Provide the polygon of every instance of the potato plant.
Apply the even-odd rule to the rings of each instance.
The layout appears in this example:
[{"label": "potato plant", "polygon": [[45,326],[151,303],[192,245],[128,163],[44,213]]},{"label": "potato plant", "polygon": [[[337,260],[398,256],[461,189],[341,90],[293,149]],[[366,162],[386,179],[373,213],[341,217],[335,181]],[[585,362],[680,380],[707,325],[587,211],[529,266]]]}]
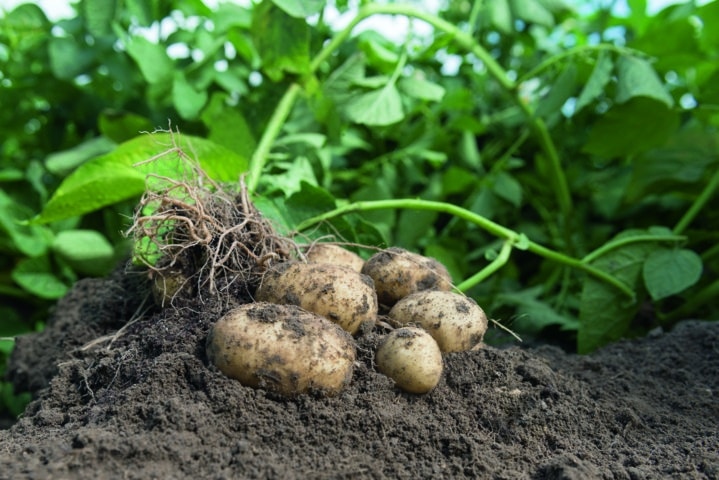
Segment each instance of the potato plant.
[{"label": "potato plant", "polygon": [[[160,9],[147,9],[143,2],[76,1],[76,19],[51,20],[32,2],[5,11],[0,31],[0,51],[4,52],[1,124],[5,133],[0,171],[0,239],[8,259],[3,265],[0,335],[11,336],[43,323],[50,300],[58,299],[78,277],[80,264],[99,265],[98,253],[111,263],[107,239],[123,254],[123,220],[145,190],[157,186],[145,174],[185,181],[189,172],[171,155],[153,163],[142,160],[191,150],[213,180],[234,182],[246,172],[250,198],[284,233],[298,232],[312,241],[330,233],[343,242],[376,246],[393,245],[439,258],[447,266],[459,290],[513,322],[510,327],[534,335],[557,331],[584,353],[615,340],[669,327],[685,318],[716,318],[719,262],[717,224],[719,173],[716,151],[718,64],[716,60],[717,2],[683,2],[651,13],[644,2],[631,2],[626,13],[615,12],[609,2],[590,11],[562,2],[445,2],[438,12],[401,2],[337,3],[264,0],[245,7],[228,1],[213,9],[200,0],[170,0]],[[240,255],[244,239],[237,231],[219,232],[225,252],[208,258],[204,238],[179,263],[206,267],[200,282],[192,282],[192,295],[231,291],[242,283],[224,259]],[[400,40],[368,27],[372,19],[388,15],[425,30],[408,29]],[[215,217],[176,202],[167,205],[157,226],[190,215],[199,220]],[[268,257],[260,249],[245,257],[257,267],[249,276],[256,278],[266,265],[292,257],[287,250]],[[167,125],[168,117],[183,129],[183,143],[168,132],[137,136],[139,132]],[[144,35],[156,26],[170,24],[169,34],[150,40]],[[102,230],[104,239],[91,244],[80,240],[91,229]],[[341,26],[326,23],[334,9],[349,21]],[[171,246],[171,241],[146,249],[152,267],[157,248]],[[171,47],[185,45],[189,56],[170,56]]]},{"label": "potato plant", "polygon": [[[207,339],[207,356],[222,373],[252,387],[261,386],[285,395],[313,392],[331,395],[337,394],[351,379],[355,348],[350,334],[356,334],[361,324],[375,324],[378,319],[377,287],[372,278],[344,265],[346,257],[340,254],[338,263],[290,261],[266,269],[254,296],[255,301],[233,309],[214,324]],[[401,298],[390,311],[390,317],[399,324],[414,324],[394,330],[384,338],[376,353],[377,369],[393,380],[399,388],[409,393],[422,394],[433,390],[441,378],[443,366],[442,352],[469,350],[480,342],[487,327],[486,314],[471,300],[452,292],[426,289],[436,287],[436,281],[412,283],[414,293],[405,296],[407,289],[391,292],[383,285],[385,293]],[[392,261],[390,271],[394,278],[434,277],[437,270],[447,271],[435,260],[395,248],[375,255],[370,260],[387,255]]]}]

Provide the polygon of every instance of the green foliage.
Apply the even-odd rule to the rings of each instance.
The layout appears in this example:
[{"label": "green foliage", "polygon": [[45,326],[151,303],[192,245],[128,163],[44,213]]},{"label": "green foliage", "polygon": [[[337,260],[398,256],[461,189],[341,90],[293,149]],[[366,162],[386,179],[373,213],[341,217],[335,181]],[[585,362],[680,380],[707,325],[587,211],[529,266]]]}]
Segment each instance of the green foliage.
[{"label": "green foliage", "polygon": [[[437,15],[400,3],[364,3],[358,12],[342,2],[331,8],[321,1],[264,0],[249,8],[226,2],[209,9],[201,0],[141,1],[79,0],[75,18],[50,22],[40,8],[28,3],[5,13],[0,22],[0,120],[5,137],[0,150],[0,247],[3,252],[0,294],[16,320],[0,321],[0,336],[9,336],[43,323],[48,306],[83,275],[102,275],[129,248],[121,235],[134,203],[145,188],[154,188],[151,174],[179,177],[190,174],[178,157],[196,159],[215,180],[235,183],[243,173],[257,206],[284,231],[316,238],[328,235],[373,246],[396,245],[440,258],[448,267],[457,285],[521,335],[563,335],[582,352],[689,317],[716,318],[719,260],[717,221],[719,94],[719,8],[715,1],[700,7],[689,1],[647,16],[645,2],[632,2],[625,18],[594,4],[593,13],[581,14],[565,1],[450,2]],[[409,32],[397,40],[394,32],[374,31],[364,21],[384,15],[408,20]],[[350,22],[341,28],[326,21],[339,13]],[[183,132],[156,132],[169,121]]]}]

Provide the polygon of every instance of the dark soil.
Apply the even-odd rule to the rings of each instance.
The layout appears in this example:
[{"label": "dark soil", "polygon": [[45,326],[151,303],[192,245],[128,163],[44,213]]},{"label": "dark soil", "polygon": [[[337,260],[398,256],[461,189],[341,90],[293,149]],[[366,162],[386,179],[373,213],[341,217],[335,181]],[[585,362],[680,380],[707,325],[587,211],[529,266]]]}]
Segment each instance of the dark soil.
[{"label": "dark soil", "polygon": [[[553,347],[492,349],[446,355],[445,374],[437,390],[422,396],[404,394],[372,367],[373,350],[384,331],[366,328],[358,334],[359,356],[351,386],[334,399],[308,395],[287,399],[242,385],[222,375],[208,363],[203,346],[210,324],[230,306],[207,304],[203,307],[187,302],[178,311],[150,309],[141,303],[148,289],[133,276],[119,272],[105,280],[83,280],[58,305],[47,330],[18,340],[9,373],[17,388],[34,392],[37,398],[12,428],[0,432],[0,478],[146,479],[323,478],[413,478],[596,479],[719,478],[719,323],[685,321],[672,331],[610,346],[589,356],[568,355]],[[125,327],[119,336],[102,338]]]}]

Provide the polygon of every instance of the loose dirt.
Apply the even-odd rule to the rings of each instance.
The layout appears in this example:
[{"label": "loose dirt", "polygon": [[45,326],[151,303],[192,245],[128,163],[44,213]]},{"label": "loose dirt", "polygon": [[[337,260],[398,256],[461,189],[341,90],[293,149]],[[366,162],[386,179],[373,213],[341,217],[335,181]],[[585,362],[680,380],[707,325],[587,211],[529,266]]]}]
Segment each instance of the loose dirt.
[{"label": "loose dirt", "polygon": [[446,355],[445,373],[437,389],[426,395],[403,394],[373,367],[373,352],[384,331],[379,327],[362,329],[358,335],[359,356],[351,386],[334,398],[307,396],[288,399],[240,385],[209,365],[203,348],[210,324],[232,305],[179,301],[179,310],[147,308],[148,289],[137,274],[118,272],[108,278],[83,280],[58,304],[46,331],[19,339],[10,366],[10,378],[20,390],[32,390],[36,398],[12,429],[0,431],[0,478],[145,479],[260,479],[409,478],[594,479],[719,478],[719,323],[686,321],[670,332],[616,344],[587,356],[568,355],[555,347],[484,349]]}]

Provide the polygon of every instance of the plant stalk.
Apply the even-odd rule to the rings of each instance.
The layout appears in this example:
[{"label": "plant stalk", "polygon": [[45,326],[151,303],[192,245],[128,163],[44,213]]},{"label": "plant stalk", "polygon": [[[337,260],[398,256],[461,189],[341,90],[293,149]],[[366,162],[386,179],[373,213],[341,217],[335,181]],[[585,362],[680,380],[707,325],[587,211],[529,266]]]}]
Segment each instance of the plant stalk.
[{"label": "plant stalk", "polygon": [[323,222],[349,213],[385,209],[412,209],[447,213],[465,220],[476,225],[495,236],[505,239],[518,248],[525,249],[545,258],[583,271],[613,286],[622,292],[633,301],[637,298],[632,289],[624,283],[611,275],[580,260],[550,249],[530,240],[524,235],[516,232],[475,213],[458,206],[447,203],[417,199],[395,199],[391,200],[363,201],[345,205],[306,220],[297,225],[297,231],[302,231]]},{"label": "plant stalk", "polygon": [[690,207],[685,213],[676,225],[673,230],[674,233],[679,234],[683,233],[686,229],[712,197],[719,186],[719,170],[717,170],[711,178],[708,183]]},{"label": "plant stalk", "polygon": [[457,289],[464,292],[477,285],[490,276],[506,264],[510,257],[513,246],[513,242],[506,239],[497,257],[493,260],[484,268],[459,284],[457,285]]},{"label": "plant stalk", "polygon": [[260,177],[268,158],[273,144],[290,114],[296,100],[301,90],[300,84],[292,83],[281,99],[274,111],[272,116],[250,160],[249,171],[247,178],[247,190],[251,196],[255,191]]},{"label": "plant stalk", "polygon": [[633,243],[650,242],[681,242],[686,240],[686,236],[667,234],[669,235],[654,235],[648,234],[646,235],[638,235],[611,241],[605,244],[583,257],[582,261],[586,263],[590,263],[613,250]]}]

